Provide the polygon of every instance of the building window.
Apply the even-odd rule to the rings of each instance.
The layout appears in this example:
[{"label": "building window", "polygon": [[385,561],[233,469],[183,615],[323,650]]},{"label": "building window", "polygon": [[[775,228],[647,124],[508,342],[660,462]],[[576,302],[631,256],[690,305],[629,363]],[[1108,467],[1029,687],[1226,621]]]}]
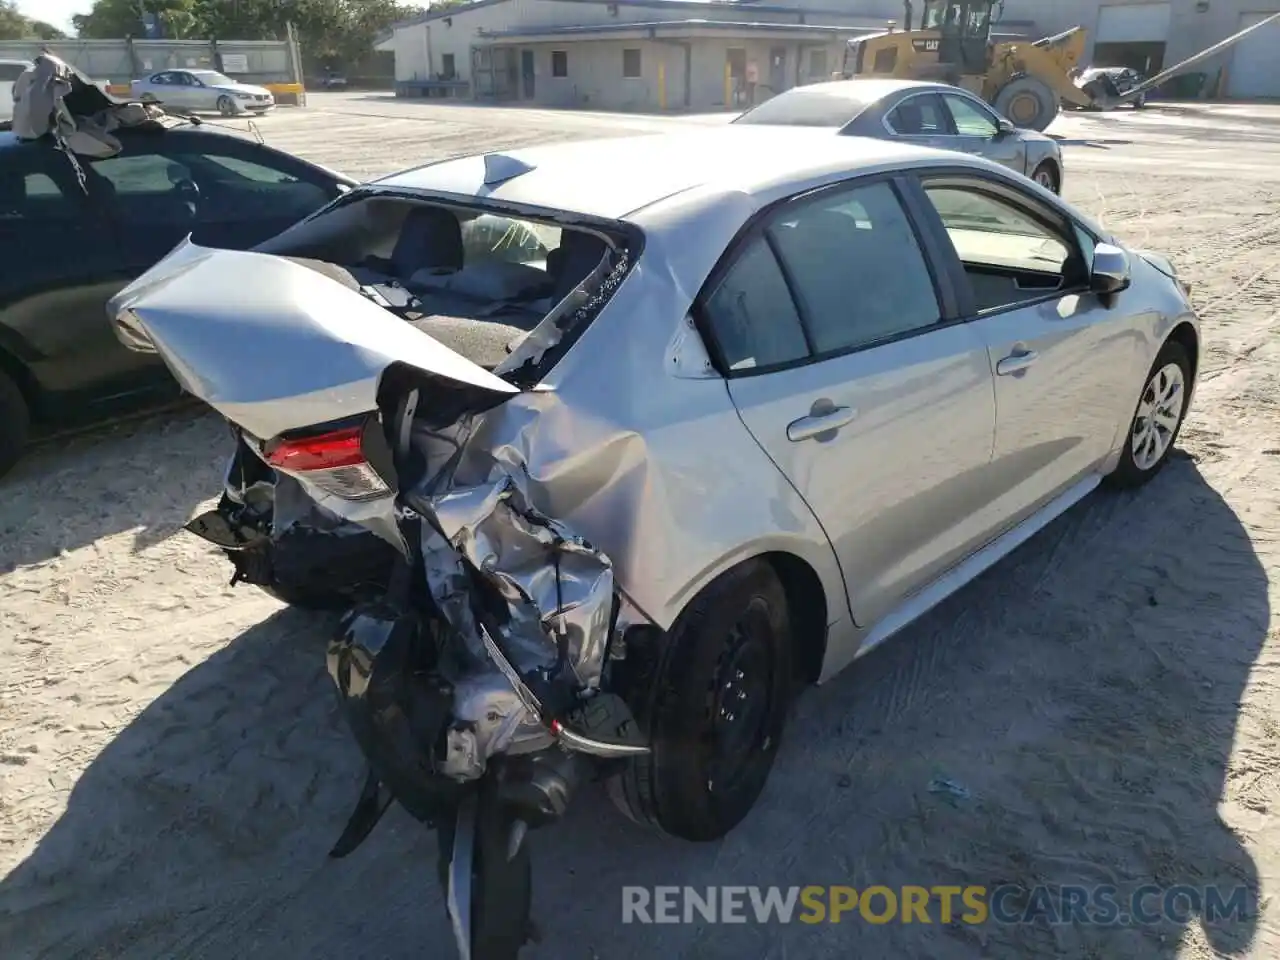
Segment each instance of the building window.
[{"label": "building window", "polygon": [[565,78],[568,76],[567,63],[567,51],[552,51],[551,56],[551,69],[552,77],[557,78]]},{"label": "building window", "polygon": [[641,65],[641,53],[640,49],[623,49],[623,78],[639,78],[642,76]]},{"label": "building window", "polygon": [[809,76],[812,78],[825,78],[828,72],[827,59],[827,50],[823,48],[810,49],[809,56]]},{"label": "building window", "polygon": [[456,78],[455,65],[455,54],[442,54],[442,79],[447,80],[452,80]]}]

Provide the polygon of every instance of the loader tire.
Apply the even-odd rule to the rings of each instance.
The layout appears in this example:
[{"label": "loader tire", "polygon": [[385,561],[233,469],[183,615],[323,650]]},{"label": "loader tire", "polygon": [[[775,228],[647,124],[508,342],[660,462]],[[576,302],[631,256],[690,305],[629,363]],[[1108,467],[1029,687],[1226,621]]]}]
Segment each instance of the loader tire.
[{"label": "loader tire", "polygon": [[1060,100],[1047,84],[1033,77],[1023,76],[1010,82],[1000,89],[993,101],[994,108],[1019,127],[1044,132],[1058,116],[1061,109]]}]

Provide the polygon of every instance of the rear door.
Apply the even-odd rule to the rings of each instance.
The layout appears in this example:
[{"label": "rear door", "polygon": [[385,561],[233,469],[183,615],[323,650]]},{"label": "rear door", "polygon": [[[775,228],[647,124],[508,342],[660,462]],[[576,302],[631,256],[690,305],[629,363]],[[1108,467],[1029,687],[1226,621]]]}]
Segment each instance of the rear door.
[{"label": "rear door", "polygon": [[838,554],[857,622],[867,626],[983,541],[989,532],[972,522],[989,495],[985,474],[990,461],[994,423],[993,389],[986,349],[972,328],[952,321],[947,278],[933,276],[925,251],[929,245],[914,231],[893,179],[856,180],[797,199],[762,219],[713,277],[699,305],[731,394],[747,428],[817,515]]},{"label": "rear door", "polygon": [[1112,308],[1103,305],[1087,284],[1095,240],[1064,212],[1005,179],[971,172],[923,177],[923,191],[954,256],[953,268],[973,329],[986,345],[995,377],[997,423],[992,479],[1007,526],[1025,517],[1094,471],[1110,451],[1136,400],[1133,385],[1139,339],[1129,334],[1135,319],[1123,298]]},{"label": "rear door", "polygon": [[1026,172],[1026,148],[1020,137],[1015,134],[1002,134],[999,125],[999,117],[984,104],[972,97],[958,93],[945,93],[941,95],[951,118],[954,134],[952,148],[983,156],[999,163],[1021,174]]}]

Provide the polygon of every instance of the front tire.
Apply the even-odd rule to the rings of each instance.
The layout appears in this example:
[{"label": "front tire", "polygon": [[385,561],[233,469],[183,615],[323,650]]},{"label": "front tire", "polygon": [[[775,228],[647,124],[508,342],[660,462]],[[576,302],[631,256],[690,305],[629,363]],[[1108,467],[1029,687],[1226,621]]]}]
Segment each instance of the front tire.
[{"label": "front tire", "polygon": [[1148,374],[1134,414],[1130,422],[1120,460],[1115,470],[1107,478],[1108,485],[1118,488],[1134,488],[1149,482],[1166,464],[1179,434],[1189,403],[1192,380],[1192,365],[1186,349],[1181,343],[1170,341],[1162,347]]},{"label": "front tire", "polygon": [[236,105],[232,98],[224,95],[218,98],[216,104],[218,111],[222,116],[227,117],[236,115]]},{"label": "front tire", "polygon": [[28,439],[30,428],[30,412],[23,394],[15,382],[0,370],[0,477],[9,472],[21,458]]},{"label": "front tire", "polygon": [[716,841],[744,819],[763,791],[780,744],[792,690],[792,642],[785,591],[769,564],[756,560],[740,566],[705,589],[680,616],[666,637],[648,701],[640,712],[651,738],[652,754],[633,760],[609,786],[614,801],[629,818],[688,841]]}]

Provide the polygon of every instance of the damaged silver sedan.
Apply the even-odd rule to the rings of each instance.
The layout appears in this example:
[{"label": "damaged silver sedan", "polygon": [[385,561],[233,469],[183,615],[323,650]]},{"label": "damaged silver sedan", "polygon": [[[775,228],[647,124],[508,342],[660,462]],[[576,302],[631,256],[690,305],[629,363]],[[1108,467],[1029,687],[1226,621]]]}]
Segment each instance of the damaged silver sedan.
[{"label": "damaged silver sedan", "polygon": [[118,336],[134,349],[158,351],[183,386],[228,419],[236,446],[220,503],[188,528],[226,551],[236,575],[291,603],[345,609],[327,662],[370,774],[334,856],[354,850],[393,800],[440,832],[441,873],[460,954],[478,960],[515,958],[529,932],[529,829],[558,819],[583,776],[601,775],[628,816],[690,841],[720,838],[747,814],[765,787],[796,687],[826,679],[969,581],[1102,483],[1141,485],[1164,466],[1191,398],[1199,350],[1199,326],[1172,265],[1158,255],[1129,250],[1059,199],[986,160],[855,138],[776,136],[741,127],[550,147],[442,161],[361,187],[251,253],[181,246],[112,302]]}]

